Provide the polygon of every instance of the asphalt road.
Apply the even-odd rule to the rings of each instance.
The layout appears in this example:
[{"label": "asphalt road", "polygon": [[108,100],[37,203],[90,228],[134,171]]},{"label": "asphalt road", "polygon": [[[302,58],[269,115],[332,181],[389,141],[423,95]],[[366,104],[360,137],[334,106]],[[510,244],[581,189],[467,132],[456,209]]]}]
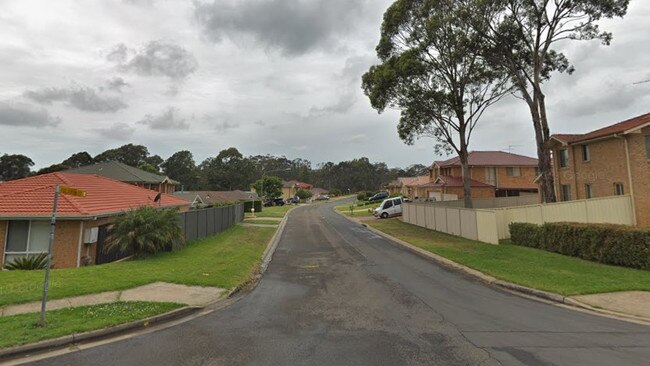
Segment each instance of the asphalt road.
[{"label": "asphalt road", "polygon": [[258,287],[239,301],[224,309],[168,329],[42,361],[43,365],[424,365],[647,365],[650,361],[650,327],[604,318],[527,299],[489,287],[432,263],[400,248],[374,233],[339,216],[330,209],[334,203],[295,209],[291,214],[272,263]]}]

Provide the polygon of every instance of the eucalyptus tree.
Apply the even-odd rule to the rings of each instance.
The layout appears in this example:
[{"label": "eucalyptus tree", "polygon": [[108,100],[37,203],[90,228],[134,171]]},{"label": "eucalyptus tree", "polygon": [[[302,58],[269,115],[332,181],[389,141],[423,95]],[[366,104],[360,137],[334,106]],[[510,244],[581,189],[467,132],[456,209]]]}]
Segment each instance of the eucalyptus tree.
[{"label": "eucalyptus tree", "polygon": [[487,108],[509,92],[508,77],[485,61],[480,30],[470,19],[476,17],[470,0],[398,0],[391,5],[384,15],[380,41],[376,49],[381,64],[373,66],[363,77],[362,86],[373,107],[381,113],[389,107],[400,111],[398,130],[400,138],[408,144],[412,144],[415,138],[432,137],[435,142],[434,147],[436,152],[457,153],[462,166],[464,187],[465,207],[472,207],[468,155],[471,138],[480,119]]},{"label": "eucalyptus tree", "polygon": [[519,97],[525,101],[530,111],[535,132],[539,165],[541,189],[543,198],[547,203],[556,201],[552,171],[551,150],[549,144],[550,136],[545,95],[541,86],[555,71],[571,73],[575,70],[564,54],[556,49],[559,42],[573,40],[599,40],[604,45],[610,45],[613,34],[599,29],[598,21],[605,18],[623,17],[627,11],[629,0],[477,0],[473,2],[474,14],[482,15],[470,18],[485,45],[486,56],[490,58],[491,64],[500,68],[509,75]]}]

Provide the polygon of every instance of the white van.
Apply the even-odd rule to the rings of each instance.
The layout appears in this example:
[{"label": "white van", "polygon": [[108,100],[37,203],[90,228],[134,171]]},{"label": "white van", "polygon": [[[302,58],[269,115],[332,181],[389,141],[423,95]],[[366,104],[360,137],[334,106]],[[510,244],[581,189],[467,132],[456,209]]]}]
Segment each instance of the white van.
[{"label": "white van", "polygon": [[398,197],[394,198],[390,198],[383,201],[379,207],[374,210],[373,215],[379,218],[385,218],[394,216],[398,216],[402,215],[402,205],[403,201],[402,197]]}]

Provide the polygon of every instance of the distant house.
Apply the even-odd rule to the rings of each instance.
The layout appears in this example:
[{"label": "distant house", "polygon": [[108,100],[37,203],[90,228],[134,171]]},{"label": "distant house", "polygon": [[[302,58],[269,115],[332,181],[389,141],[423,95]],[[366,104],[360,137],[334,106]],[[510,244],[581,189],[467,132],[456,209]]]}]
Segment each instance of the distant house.
[{"label": "distant house", "polygon": [[[473,198],[481,198],[515,196],[526,194],[535,194],[539,191],[535,181],[537,169],[537,159],[515,154],[498,151],[474,151],[469,153],[468,159],[470,174],[470,183]],[[460,199],[464,197],[462,168],[458,156],[447,160],[434,162],[429,169],[429,176],[407,177],[401,177],[389,183],[386,187],[390,194],[400,194],[413,200],[417,199],[422,200],[428,199],[436,200]]]},{"label": "distant house", "polygon": [[[536,183],[538,160],[530,157],[499,151],[471,151],[468,157],[468,162],[470,173],[470,178],[475,181],[495,187],[495,197],[518,196],[524,194],[536,194],[539,189]],[[430,170],[430,175],[433,180],[439,177],[448,177],[463,178],[462,170],[459,157],[455,157],[447,160],[434,162]],[[449,184],[452,180],[441,178]]]},{"label": "distant house", "polygon": [[115,161],[109,161],[67,170],[64,172],[80,174],[89,174],[102,176],[148,189],[163,193],[167,193],[171,194],[180,189],[180,183],[164,175],[153,173]]},{"label": "distant house", "polygon": [[287,199],[295,197],[297,192],[300,190],[304,190],[309,191],[313,188],[313,185],[311,184],[295,180],[288,181],[283,181],[282,198],[286,200]]},{"label": "distant house", "polygon": [[17,258],[40,253],[47,251],[50,223],[55,185],[63,185],[86,191],[86,197],[80,197],[61,195],[59,199],[56,228],[53,249],[53,263],[55,268],[79,267],[82,263],[82,258],[86,258],[88,262],[99,264],[118,259],[114,254],[105,253],[103,249],[108,229],[115,216],[144,205],[158,207],[178,207],[182,212],[189,208],[189,202],[172,195],[162,194],[159,202],[154,202],[157,193],[140,187],[99,176],[57,172],[6,182],[0,184],[0,256],[3,265]]},{"label": "distant house", "polygon": [[559,200],[566,201],[618,195],[631,195],[634,208],[636,221],[639,226],[650,226],[650,113],[649,113],[583,134],[557,134],[551,136],[552,145],[556,195]]}]

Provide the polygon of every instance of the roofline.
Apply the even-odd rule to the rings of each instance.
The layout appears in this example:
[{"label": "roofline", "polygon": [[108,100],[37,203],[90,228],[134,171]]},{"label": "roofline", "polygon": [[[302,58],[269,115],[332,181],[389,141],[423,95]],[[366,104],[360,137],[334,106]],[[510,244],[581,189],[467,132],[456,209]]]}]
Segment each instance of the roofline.
[{"label": "roofline", "polygon": [[607,139],[620,137],[622,135],[626,135],[642,129],[646,127],[650,126],[650,122],[649,122],[621,132],[617,132],[589,139],[578,139],[574,141],[568,142],[564,142],[560,140],[553,136],[551,138],[561,143],[565,146],[574,145],[578,145],[596,142]]},{"label": "roofline", "polygon": [[[128,209],[97,214],[79,215],[74,215],[70,216],[64,215],[57,215],[56,220],[91,220],[113,216],[136,209],[143,206],[142,204],[141,206],[135,207]],[[51,219],[51,214],[41,215],[0,215],[0,219],[5,220],[11,219],[14,220],[39,219]],[[190,206],[191,203],[189,202],[182,204],[163,206],[159,208],[168,208],[175,207]],[[156,206],[149,206],[152,207],[158,207]]]}]

